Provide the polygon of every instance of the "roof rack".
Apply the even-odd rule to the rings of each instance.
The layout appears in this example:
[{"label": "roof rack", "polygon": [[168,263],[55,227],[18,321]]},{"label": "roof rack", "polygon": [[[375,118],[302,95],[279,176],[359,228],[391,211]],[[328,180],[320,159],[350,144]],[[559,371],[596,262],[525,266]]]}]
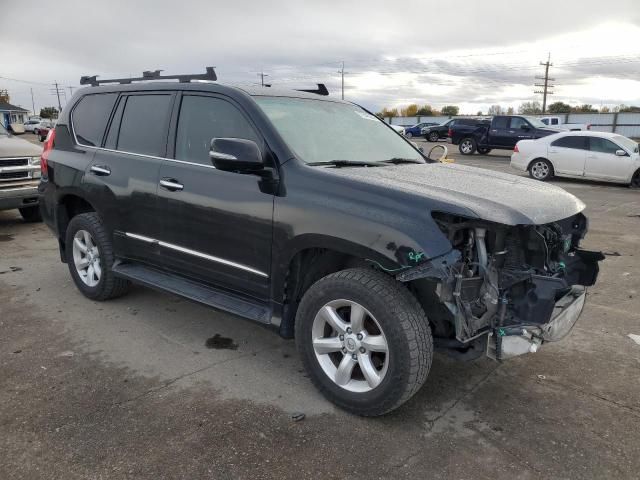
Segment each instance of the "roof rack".
[{"label": "roof rack", "polygon": [[101,80],[97,80],[98,75],[90,76],[82,76],[80,80],[80,85],[86,85],[97,86],[110,83],[129,84],[140,81],[177,79],[181,83],[187,83],[193,80],[206,80],[213,81],[217,80],[217,76],[213,67],[206,67],[206,73],[202,74],[192,74],[170,75],[162,76],[161,74],[162,70],[148,71],[144,71],[142,77],[134,78],[109,79]]},{"label": "roof rack", "polygon": [[[317,89],[298,89],[294,90],[297,91],[315,94],[323,96],[328,96],[329,92],[325,85],[326,84],[320,83],[317,84]],[[269,84],[264,84],[264,87],[270,87],[273,85]]]}]

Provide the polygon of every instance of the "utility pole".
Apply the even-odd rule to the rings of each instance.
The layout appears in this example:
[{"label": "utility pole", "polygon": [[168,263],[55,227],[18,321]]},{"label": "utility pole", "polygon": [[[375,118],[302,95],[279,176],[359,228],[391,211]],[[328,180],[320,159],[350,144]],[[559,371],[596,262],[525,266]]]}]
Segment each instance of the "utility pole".
[{"label": "utility pole", "polygon": [[549,77],[549,67],[554,65],[550,61],[550,51],[546,62],[540,62],[540,65],[545,66],[545,73],[544,77],[538,76],[534,78],[541,80],[544,80],[544,83],[539,83],[533,84],[537,87],[543,87],[543,90],[535,90],[534,93],[544,94],[543,95],[542,114],[546,113],[547,95],[552,95],[554,92],[548,89],[554,87],[554,85],[550,85],[548,81],[555,81],[555,79]]},{"label": "utility pole", "polygon": [[261,79],[261,86],[263,87],[265,86],[264,82],[264,78],[269,76],[270,75],[266,74],[262,71],[257,74]]},{"label": "utility pole", "polygon": [[32,110],[34,115],[36,115],[34,99],[33,93],[33,89],[31,87],[30,90],[32,101]]},{"label": "utility pole", "polygon": [[61,106],[60,95],[60,89],[59,85],[56,80],[56,82],[54,82],[55,90],[55,94],[57,95],[58,105],[59,107],[58,112],[61,112],[62,108]]},{"label": "utility pole", "polygon": [[66,87],[69,89],[70,95],[71,96],[73,95],[73,91],[74,87],[72,86],[68,86],[70,87]]}]

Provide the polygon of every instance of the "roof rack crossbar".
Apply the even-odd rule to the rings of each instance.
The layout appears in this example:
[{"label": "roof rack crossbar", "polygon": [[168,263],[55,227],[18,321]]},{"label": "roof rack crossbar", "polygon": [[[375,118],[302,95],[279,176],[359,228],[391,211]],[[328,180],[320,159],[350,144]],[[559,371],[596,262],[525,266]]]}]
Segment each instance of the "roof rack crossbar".
[{"label": "roof rack crossbar", "polygon": [[[317,84],[317,89],[298,89],[294,90],[297,91],[315,94],[323,96],[328,96],[329,92],[325,85],[326,84],[320,83]],[[270,87],[273,85],[269,84],[264,84],[264,87]]]},{"label": "roof rack crossbar", "polygon": [[187,83],[193,80],[204,80],[215,81],[217,80],[217,76],[213,67],[206,67],[206,73],[202,74],[190,74],[170,75],[162,76],[161,74],[162,70],[148,71],[143,72],[142,77],[134,78],[108,79],[102,80],[98,80],[96,75],[92,76],[82,76],[80,80],[80,85],[85,85],[98,86],[102,84],[116,83],[123,84],[130,84],[134,82],[154,80],[168,80],[170,79],[177,80],[181,83]]}]

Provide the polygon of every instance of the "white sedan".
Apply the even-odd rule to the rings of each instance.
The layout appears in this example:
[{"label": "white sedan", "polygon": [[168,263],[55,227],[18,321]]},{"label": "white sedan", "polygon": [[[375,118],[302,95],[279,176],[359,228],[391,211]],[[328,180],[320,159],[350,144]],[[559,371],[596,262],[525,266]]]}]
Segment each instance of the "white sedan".
[{"label": "white sedan", "polygon": [[522,140],[517,143],[511,157],[511,168],[522,171],[528,171],[531,177],[538,180],[547,180],[554,176],[594,179],[626,184],[640,189],[640,163],[639,144],[630,139],[618,134],[590,131],[571,131],[558,133],[534,140]]}]

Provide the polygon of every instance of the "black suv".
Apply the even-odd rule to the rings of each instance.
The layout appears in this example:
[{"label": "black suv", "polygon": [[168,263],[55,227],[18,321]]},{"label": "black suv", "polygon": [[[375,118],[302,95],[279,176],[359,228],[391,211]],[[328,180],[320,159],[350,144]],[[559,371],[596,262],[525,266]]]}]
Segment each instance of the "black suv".
[{"label": "black suv", "polygon": [[447,138],[451,129],[457,125],[477,125],[488,121],[478,118],[453,118],[439,125],[430,126],[426,127],[422,130],[424,134],[425,139],[431,142],[436,142],[442,138]]},{"label": "black suv", "polygon": [[536,350],[541,344],[561,338],[573,327],[585,303],[586,287],[595,283],[601,254],[578,247],[587,229],[583,203],[565,190],[524,178],[450,164],[429,162],[413,145],[372,114],[353,104],[309,93],[233,87],[181,78],[182,82],[146,82],[86,87],[75,93],[44,146],[41,186],[43,217],[59,241],[60,254],[80,292],[92,300],[106,300],[126,293],[130,281],[173,293],[273,327],[284,337],[295,338],[303,362],[317,388],[339,406],[360,415],[380,415],[395,409],[415,394],[428,376],[434,347],[466,359],[486,354],[498,361]]}]

